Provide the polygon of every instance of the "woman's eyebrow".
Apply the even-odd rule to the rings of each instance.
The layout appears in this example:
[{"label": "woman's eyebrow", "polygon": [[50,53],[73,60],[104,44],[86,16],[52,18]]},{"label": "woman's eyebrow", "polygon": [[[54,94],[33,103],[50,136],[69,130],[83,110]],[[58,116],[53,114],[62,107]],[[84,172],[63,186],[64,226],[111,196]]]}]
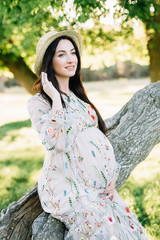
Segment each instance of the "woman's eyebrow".
[{"label": "woman's eyebrow", "polygon": [[[64,50],[60,50],[56,53],[63,52],[67,52]],[[74,48],[69,51],[71,51],[75,50],[75,48]]]}]

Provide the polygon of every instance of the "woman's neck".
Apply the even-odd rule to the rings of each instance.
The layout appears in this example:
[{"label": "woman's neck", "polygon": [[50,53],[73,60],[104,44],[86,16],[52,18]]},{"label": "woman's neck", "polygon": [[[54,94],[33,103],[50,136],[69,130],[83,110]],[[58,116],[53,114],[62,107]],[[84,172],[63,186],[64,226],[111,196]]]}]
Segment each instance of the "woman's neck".
[{"label": "woman's neck", "polygon": [[59,83],[60,87],[60,90],[65,93],[68,94],[70,93],[69,85],[69,81],[66,81],[62,83]]}]

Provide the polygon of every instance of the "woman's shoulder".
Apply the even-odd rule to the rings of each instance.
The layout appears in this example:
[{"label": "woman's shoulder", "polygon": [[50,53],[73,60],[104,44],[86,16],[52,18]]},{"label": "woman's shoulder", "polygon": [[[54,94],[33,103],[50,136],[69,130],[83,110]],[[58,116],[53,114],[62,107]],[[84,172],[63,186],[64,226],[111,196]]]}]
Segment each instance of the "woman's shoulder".
[{"label": "woman's shoulder", "polygon": [[44,98],[40,92],[39,92],[29,98],[27,102],[27,105],[31,105],[36,103],[39,104],[37,103],[41,104],[44,103],[42,104],[49,105],[49,102]]}]

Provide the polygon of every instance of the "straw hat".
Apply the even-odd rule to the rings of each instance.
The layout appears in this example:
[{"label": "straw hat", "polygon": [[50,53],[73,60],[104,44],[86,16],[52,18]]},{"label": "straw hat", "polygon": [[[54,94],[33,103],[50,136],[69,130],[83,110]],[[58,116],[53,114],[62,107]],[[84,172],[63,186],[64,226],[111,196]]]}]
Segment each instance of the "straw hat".
[{"label": "straw hat", "polygon": [[82,40],[79,34],[76,32],[72,30],[64,30],[66,31],[55,32],[57,31],[52,31],[48,32],[42,36],[38,42],[36,50],[36,54],[37,54],[34,66],[34,70],[37,75],[40,76],[41,72],[41,68],[43,60],[44,55],[49,45],[57,38],[61,36],[67,36],[71,38],[76,44],[78,48],[80,55],[82,55],[83,46],[82,44]]}]

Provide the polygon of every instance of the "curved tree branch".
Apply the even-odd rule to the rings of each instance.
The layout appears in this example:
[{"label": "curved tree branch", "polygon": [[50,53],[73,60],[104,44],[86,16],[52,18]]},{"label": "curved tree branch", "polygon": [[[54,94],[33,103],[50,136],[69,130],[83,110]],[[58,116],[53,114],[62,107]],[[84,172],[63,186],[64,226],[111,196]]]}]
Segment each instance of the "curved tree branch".
[{"label": "curved tree branch", "polygon": [[135,167],[146,158],[156,144],[160,143],[160,82],[156,83],[152,83],[147,86],[141,90],[134,94],[130,101],[125,104],[120,111],[111,118],[104,120],[110,132],[109,139],[113,147],[115,153],[116,161],[121,164],[121,169],[117,183],[117,187],[118,189],[124,184]]},{"label": "curved tree branch", "polygon": [[31,93],[33,96],[36,92],[32,90],[32,87],[37,78],[37,77],[31,70],[28,65],[27,65],[22,57],[18,57],[12,54],[10,54],[2,55],[0,52],[0,56],[1,60],[5,66],[7,66],[9,70],[13,73],[14,77],[19,84],[23,87],[30,93]]}]

